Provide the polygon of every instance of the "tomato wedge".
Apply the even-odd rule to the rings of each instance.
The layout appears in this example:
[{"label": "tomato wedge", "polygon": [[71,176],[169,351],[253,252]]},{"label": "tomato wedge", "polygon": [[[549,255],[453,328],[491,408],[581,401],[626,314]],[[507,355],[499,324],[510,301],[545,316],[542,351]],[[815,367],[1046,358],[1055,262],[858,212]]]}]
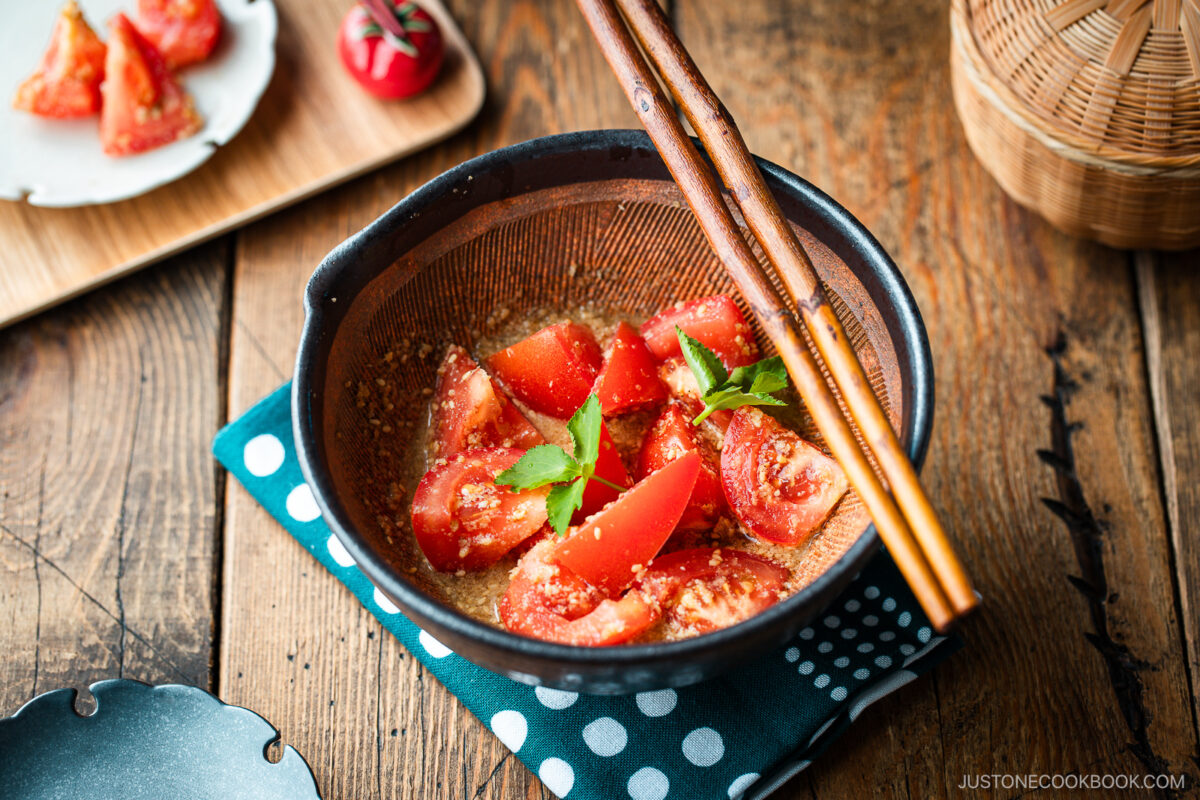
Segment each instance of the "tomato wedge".
[{"label": "tomato wedge", "polygon": [[633,326],[625,322],[620,322],[593,390],[598,396],[603,412],[607,417],[654,406],[666,400],[667,394],[658,376],[655,362],[645,342]]},{"label": "tomato wedge", "polygon": [[200,129],[202,121],[193,106],[192,99],[171,74],[158,51],[140,34],[123,14],[119,13],[109,23],[109,42],[105,67],[106,78],[101,88],[103,100],[100,123],[100,135],[104,152],[110,155],[128,155],[157,147],[191,135]]},{"label": "tomato wedge", "polygon": [[698,453],[688,453],[643,479],[602,510],[568,531],[565,539],[556,543],[552,558],[612,598],[630,584],[655,556],[669,537],[687,506],[700,469],[701,459]]},{"label": "tomato wedge", "polygon": [[570,320],[540,330],[522,341],[494,354],[486,360],[486,366],[513,395],[536,411],[562,419],[569,418],[587,399],[603,361],[602,353],[590,330]]},{"label": "tomato wedge", "polygon": [[[599,453],[596,463],[594,475],[620,486],[629,487],[633,484],[619,453],[606,425],[602,421],[599,445]],[[616,499],[620,496],[619,492],[597,481],[589,481],[584,490],[581,507],[572,517],[572,522],[578,523]]]},{"label": "tomato wedge", "polygon": [[137,11],[137,28],[161,53],[169,66],[176,68],[203,61],[209,56],[217,43],[221,30],[221,17],[214,0],[138,0]]},{"label": "tomato wedge", "polygon": [[639,454],[638,475],[643,477],[651,474],[689,452],[701,455],[701,465],[688,503],[676,526],[677,531],[701,530],[711,528],[719,517],[725,505],[725,500],[719,474],[719,460],[710,447],[697,436],[689,418],[678,404],[671,403],[663,412],[646,435]]},{"label": "tomato wedge", "polygon": [[545,443],[545,439],[533,426],[464,348],[452,344],[438,370],[438,381],[433,407],[433,457],[447,459],[465,450],[487,447],[499,447],[527,449]]},{"label": "tomato wedge", "polygon": [[626,642],[647,630],[659,617],[657,606],[649,602],[638,592],[630,592],[620,599],[606,599],[598,589],[567,568],[550,559],[556,542],[548,540],[537,544],[521,559],[516,573],[498,607],[500,618],[508,630],[527,636],[559,643],[583,646],[605,646]]},{"label": "tomato wedge", "polygon": [[669,638],[682,638],[706,633],[733,625],[755,615],[780,600],[790,574],[789,570],[767,559],[738,550],[715,548],[699,548],[669,553],[657,559],[631,592],[639,592],[662,608]]},{"label": "tomato wedge", "polygon": [[823,523],[848,488],[846,476],[837,462],[757,408],[745,405],[735,411],[726,435],[721,457],[721,475],[726,497],[733,512],[746,528],[759,539],[787,546],[800,545]]},{"label": "tomato wedge", "polygon": [[62,8],[55,24],[49,45],[35,73],[20,85],[13,101],[13,107],[41,116],[57,118],[85,117],[97,113],[101,107],[100,85],[103,79],[106,47],[88,24],[74,1],[70,0]]},{"label": "tomato wedge", "polygon": [[[659,367],[659,374],[662,382],[667,388],[672,397],[681,402],[690,419],[694,419],[705,409],[697,380],[682,356],[665,360]],[[723,435],[732,417],[732,410],[720,409],[711,413],[702,423]]]},{"label": "tomato wedge", "polygon": [[729,294],[720,294],[714,296],[677,304],[660,312],[641,326],[640,331],[653,355],[660,360],[682,355],[676,331],[676,326],[717,354],[728,368],[751,364],[759,359],[759,351],[745,317]]},{"label": "tomato wedge", "polygon": [[550,486],[515,493],[494,484],[495,475],[513,465],[524,453],[523,449],[491,448],[464,452],[429,471],[420,482],[413,496],[412,517],[414,536],[423,553],[436,570],[445,572],[481,570],[493,564],[540,529],[547,521],[546,499]]}]

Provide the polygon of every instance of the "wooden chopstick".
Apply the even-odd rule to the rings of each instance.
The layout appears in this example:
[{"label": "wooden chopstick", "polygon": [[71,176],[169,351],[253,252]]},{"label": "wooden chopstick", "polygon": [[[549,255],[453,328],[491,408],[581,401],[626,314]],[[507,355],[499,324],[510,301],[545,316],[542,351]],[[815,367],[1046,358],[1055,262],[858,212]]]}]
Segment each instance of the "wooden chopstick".
[{"label": "wooden chopstick", "polygon": [[653,72],[639,52],[612,0],[577,0],[580,7],[615,74],[692,209],[711,244],[779,352],[821,434],[866,505],[892,555],[934,627],[945,632],[957,615],[896,503],[870,465],[803,338],[798,323],[759,264],[726,205],[715,178],[683,128],[672,105],[665,99]]},{"label": "wooden chopstick", "polygon": [[615,0],[630,27],[700,139],[748,225],[797,303],[798,310],[880,467],[957,616],[966,614],[978,604],[977,596],[907,456],[874,393],[848,338],[830,303],[814,267],[765,182],[738,128],[676,35],[655,0]]}]

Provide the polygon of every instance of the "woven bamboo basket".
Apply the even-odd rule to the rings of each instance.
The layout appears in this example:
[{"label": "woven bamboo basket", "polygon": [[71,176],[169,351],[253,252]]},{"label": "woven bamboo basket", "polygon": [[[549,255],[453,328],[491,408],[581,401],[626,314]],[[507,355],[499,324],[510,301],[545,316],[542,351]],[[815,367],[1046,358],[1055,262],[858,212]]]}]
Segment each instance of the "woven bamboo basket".
[{"label": "woven bamboo basket", "polygon": [[1184,249],[1200,245],[1200,0],[952,0],[952,82],[955,101],[971,149],[1009,195],[1064,231],[1123,248]]}]

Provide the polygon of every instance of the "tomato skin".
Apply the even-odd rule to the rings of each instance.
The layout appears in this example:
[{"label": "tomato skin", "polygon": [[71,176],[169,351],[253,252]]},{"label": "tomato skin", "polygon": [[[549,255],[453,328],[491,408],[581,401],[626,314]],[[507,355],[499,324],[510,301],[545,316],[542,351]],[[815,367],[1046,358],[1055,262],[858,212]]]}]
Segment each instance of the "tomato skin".
[{"label": "tomato skin", "polygon": [[191,98],[171,74],[159,53],[134,27],[123,14],[118,13],[109,23],[109,41],[105,66],[105,80],[101,88],[103,100],[100,122],[100,136],[104,152],[110,155],[127,155],[155,148],[191,135],[202,127],[203,122],[194,109]]},{"label": "tomato skin", "polygon": [[337,36],[337,48],[343,64],[352,77],[368,92],[383,99],[400,99],[418,94],[430,86],[437,77],[444,57],[444,42],[436,21],[425,11],[409,0],[387,0],[396,8],[396,16],[406,32],[408,53],[396,47],[392,35],[384,31],[361,4],[356,4],[343,19]]},{"label": "tomato skin", "polygon": [[561,419],[568,419],[582,406],[590,393],[603,360],[599,346],[590,330],[571,321],[566,321],[542,329],[522,341],[496,353],[485,360],[486,366],[512,395],[536,411]]},{"label": "tomato skin", "polygon": [[751,364],[759,359],[759,351],[751,330],[743,314],[728,294],[718,294],[669,307],[641,325],[640,331],[653,355],[660,361],[682,355],[676,331],[677,326],[718,355],[728,368]]},{"label": "tomato skin", "polygon": [[676,531],[704,530],[713,527],[726,505],[720,478],[718,457],[707,444],[698,437],[694,427],[680,405],[673,403],[666,407],[644,438],[639,454],[637,474],[641,477],[647,476],[686,454],[694,452],[701,456],[701,465],[688,503],[675,528]]},{"label": "tomato skin", "polygon": [[452,344],[439,368],[435,400],[432,407],[433,459],[447,459],[465,450],[487,447],[500,447],[526,449],[545,443],[545,439],[475,361],[465,349]]},{"label": "tomato skin", "polygon": [[494,484],[495,476],[519,460],[525,451],[507,448],[487,448],[462,452],[427,472],[414,493],[412,507],[413,532],[419,547],[434,568],[443,572],[480,570],[490,566],[538,531],[547,522],[546,499],[550,486],[513,493]]},{"label": "tomato skin", "polygon": [[823,523],[848,488],[847,478],[837,462],[757,408],[748,406],[736,409],[726,435],[721,457],[721,477],[729,507],[751,533],[762,540],[786,546],[799,546]]},{"label": "tomato skin", "polygon": [[[691,420],[703,412],[704,404],[697,380],[682,356],[668,359],[659,366],[660,379],[667,388],[671,396],[682,404]],[[720,409],[712,412],[701,424],[719,436],[723,436],[732,418],[732,410]]]},{"label": "tomato skin", "polygon": [[538,544],[523,557],[508,589],[498,605],[500,618],[508,630],[538,639],[577,646],[607,646],[627,642],[650,628],[659,617],[657,607],[645,599],[641,593],[632,591],[617,600],[605,598],[599,590],[567,568],[549,559],[556,542],[548,540]]},{"label": "tomato skin", "polygon": [[734,625],[778,602],[790,576],[789,570],[768,559],[738,550],[717,548],[697,548],[672,552],[658,558],[636,585],[635,590],[662,608],[669,633],[675,638],[699,635]]},{"label": "tomato skin", "polygon": [[658,405],[666,400],[667,394],[658,376],[655,362],[645,342],[633,326],[623,320],[618,327],[595,384],[594,391],[598,396],[603,412],[607,416],[618,415]]},{"label": "tomato skin", "polygon": [[205,60],[215,48],[221,32],[222,20],[214,0],[138,0],[136,25],[140,33],[157,48],[170,68],[178,68]]},{"label": "tomato skin", "polygon": [[[606,427],[602,421],[601,428],[599,451],[594,473],[597,476],[622,487],[631,487],[633,482]],[[576,511],[572,518],[572,522],[577,524],[620,496],[619,492],[596,481],[589,481],[585,488],[580,509]]]},{"label": "tomato skin", "polygon": [[698,453],[687,453],[645,478],[603,509],[569,531],[564,539],[555,543],[551,558],[611,598],[635,581],[638,573],[650,563],[670,536],[687,505],[700,469],[701,459]]},{"label": "tomato skin", "polygon": [[85,20],[74,1],[70,0],[63,7],[56,21],[48,47],[35,73],[20,85],[13,100],[13,107],[40,116],[55,118],[74,118],[91,116],[101,109],[100,85],[103,79],[106,47]]}]

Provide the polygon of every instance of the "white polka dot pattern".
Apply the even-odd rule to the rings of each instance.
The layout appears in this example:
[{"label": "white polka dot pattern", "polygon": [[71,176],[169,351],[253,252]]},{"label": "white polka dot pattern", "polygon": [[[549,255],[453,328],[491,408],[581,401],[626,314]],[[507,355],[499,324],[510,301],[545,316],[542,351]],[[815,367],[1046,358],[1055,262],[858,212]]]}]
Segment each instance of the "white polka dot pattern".
[{"label": "white polka dot pattern", "polygon": [[535,687],[534,693],[536,697],[541,704],[546,707],[555,710],[561,710],[569,707],[577,701],[579,696],[578,693],[544,687]]},{"label": "white polka dot pattern", "polygon": [[344,568],[354,566],[356,562],[339,539],[334,535],[331,534],[327,541],[327,549],[337,565]]},{"label": "white polka dot pattern", "polygon": [[386,614],[391,615],[399,613],[399,608],[376,587],[373,594],[374,603]]},{"label": "white polka dot pattern", "polygon": [[718,762],[724,756],[724,746],[723,739],[717,731],[709,727],[702,727],[691,731],[684,739],[682,743],[682,752],[689,762],[699,767],[709,767]]},{"label": "white polka dot pattern", "polygon": [[256,477],[266,477],[275,473],[282,466],[285,456],[284,447],[279,438],[272,434],[267,433],[256,436],[247,442],[243,450],[243,461],[247,470]]},{"label": "white polka dot pattern", "polygon": [[583,728],[582,734],[585,744],[597,755],[603,757],[611,757],[624,750],[628,741],[628,736],[625,728],[618,722],[610,717],[600,717]]},{"label": "white polka dot pattern", "polygon": [[310,522],[320,517],[320,512],[310,487],[306,484],[300,484],[293,488],[286,497],[285,505],[288,515],[299,522]]},{"label": "white polka dot pattern", "polygon": [[673,690],[667,689],[665,690],[639,693],[635,696],[635,701],[640,711],[648,717],[661,717],[671,713],[678,701],[678,694]]},{"label": "white polka dot pattern", "polygon": [[642,767],[629,778],[627,785],[627,792],[632,800],[664,800],[669,792],[670,784],[666,775],[658,769],[651,767]]},{"label": "white polka dot pattern", "polygon": [[728,789],[727,793],[730,800],[738,800],[751,785],[761,777],[758,773],[748,773],[740,776],[731,783]]},{"label": "white polka dot pattern", "polygon": [[451,654],[452,650],[427,632],[422,629],[419,634],[418,639],[424,649],[433,657],[439,659],[443,658]]},{"label": "white polka dot pattern", "polygon": [[543,761],[538,769],[538,777],[552,793],[561,798],[565,798],[574,786],[575,776],[573,768],[565,761],[559,758],[552,757]]},{"label": "white polka dot pattern", "polygon": [[499,740],[514,753],[519,752],[525,742],[528,732],[528,724],[526,718],[520,712],[513,710],[503,710],[492,716],[490,727]]}]

